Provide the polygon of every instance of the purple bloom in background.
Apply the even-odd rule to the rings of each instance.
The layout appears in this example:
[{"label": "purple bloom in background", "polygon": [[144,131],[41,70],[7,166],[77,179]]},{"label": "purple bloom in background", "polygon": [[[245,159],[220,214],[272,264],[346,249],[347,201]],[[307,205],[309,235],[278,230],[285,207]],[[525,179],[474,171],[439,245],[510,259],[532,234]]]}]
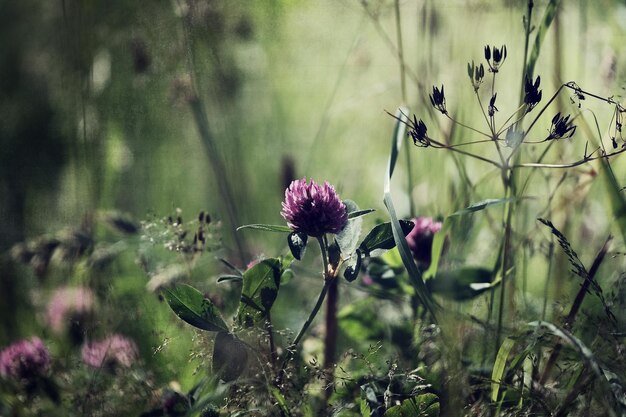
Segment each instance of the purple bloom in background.
[{"label": "purple bloom in background", "polygon": [[82,352],[82,358],[85,363],[92,367],[99,368],[107,366],[114,367],[116,366],[129,367],[134,363],[138,356],[138,350],[136,344],[130,339],[118,334],[114,334],[98,342],[90,342],[83,345]]},{"label": "purple bloom in background", "polygon": [[296,232],[300,232],[315,237],[319,237],[326,233],[338,233],[344,228],[348,220],[347,208],[336,193],[334,187],[327,182],[322,185],[315,183],[312,179],[309,184],[305,178],[292,182],[285,192],[285,199],[282,205],[281,214],[291,228]]},{"label": "purple bloom in background", "polygon": [[94,300],[94,295],[88,288],[80,287],[64,287],[56,290],[48,303],[46,318],[49,325],[54,332],[58,334],[64,330],[72,320],[78,320],[76,319],[92,311]]},{"label": "purple bloom in background", "polygon": [[434,221],[431,217],[420,217],[412,219],[415,226],[406,237],[407,244],[412,252],[415,259],[426,267],[431,264],[431,252],[434,234],[438,232],[442,227],[442,223]]},{"label": "purple bloom in background", "polygon": [[19,381],[28,381],[32,382],[35,378],[45,375],[48,371],[50,367],[51,361],[48,349],[39,337],[33,337],[29,340],[20,340],[7,347],[0,352],[0,374],[3,378],[12,379]]}]

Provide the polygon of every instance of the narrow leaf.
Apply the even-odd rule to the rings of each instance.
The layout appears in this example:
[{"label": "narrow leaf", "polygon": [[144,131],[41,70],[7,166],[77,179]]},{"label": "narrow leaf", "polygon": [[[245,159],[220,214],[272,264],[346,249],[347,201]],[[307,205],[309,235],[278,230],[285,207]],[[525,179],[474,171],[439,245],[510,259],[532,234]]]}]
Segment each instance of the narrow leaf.
[{"label": "narrow leaf", "polygon": [[479,211],[492,206],[501,205],[515,200],[515,198],[501,198],[499,199],[487,199],[477,203],[472,204],[465,208],[451,214],[450,217],[454,216],[458,216],[475,212]]},{"label": "narrow leaf", "polygon": [[467,267],[456,270],[441,272],[433,279],[426,281],[427,287],[431,292],[440,294],[448,298],[459,301],[469,300],[474,298],[492,287],[493,271],[490,269],[474,267]]},{"label": "narrow leaf", "polygon": [[492,370],[491,399],[494,403],[498,401],[499,393],[506,365],[506,362],[510,352],[515,344],[514,340],[510,338],[506,338],[503,342],[499,350]]},{"label": "narrow leaf", "polygon": [[244,229],[252,229],[257,230],[268,231],[272,232],[289,233],[293,230],[287,226],[281,225],[258,224],[250,224],[241,226],[236,229],[238,231]]},{"label": "narrow leaf", "polygon": [[373,209],[363,209],[365,210],[360,210],[349,212],[348,217],[348,219],[352,219],[360,217],[368,214],[377,210]]}]

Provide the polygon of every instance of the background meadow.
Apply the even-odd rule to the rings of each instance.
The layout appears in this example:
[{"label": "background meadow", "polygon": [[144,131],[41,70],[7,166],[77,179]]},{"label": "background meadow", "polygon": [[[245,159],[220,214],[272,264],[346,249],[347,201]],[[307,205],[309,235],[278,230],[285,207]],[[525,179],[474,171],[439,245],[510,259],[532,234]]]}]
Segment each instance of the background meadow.
[{"label": "background meadow", "polygon": [[[539,141],[548,135],[554,114],[571,114],[577,129],[572,138],[521,146],[521,162],[569,163],[587,156],[620,151],[625,143],[617,129],[626,78],[626,3],[616,0],[513,1],[509,0],[372,0],[243,2],[184,0],[150,2],[74,0],[0,3],[0,320],[0,348],[36,335],[46,344],[52,361],[41,383],[5,380],[0,389],[0,415],[348,415],[624,415],[624,260],[626,164],[620,154],[565,169],[518,169],[519,194],[508,195],[499,169],[480,160],[443,149],[416,147],[406,134],[390,186],[398,218],[431,217],[444,223],[437,267],[452,278],[442,287],[428,287],[440,308],[435,324],[397,249],[365,259],[356,281],[339,280],[337,367],[324,367],[325,321],[321,312],[298,345],[283,381],[279,362],[289,357],[287,347],[312,311],[321,288],[319,250],[312,238],[303,259],[292,263],[285,234],[237,228],[247,224],[286,224],[279,211],[289,182],[303,177],[333,183],[340,197],[376,210],[363,217],[359,243],[376,225],[391,221],[382,199],[394,130],[403,126],[392,116],[401,105],[427,125],[429,137],[451,146],[481,138],[458,123],[488,131],[467,72],[468,63],[485,64],[484,47],[506,45],[508,53],[495,82],[498,127],[523,104],[526,34],[529,54],[536,52],[533,79],[540,74],[543,99],[520,123],[525,129],[562,84],[573,80],[584,91],[564,88],[533,127],[529,139]],[[232,379],[215,369],[216,333],[196,330],[175,316],[162,289],[186,283],[199,290],[217,308],[231,331],[240,307],[241,282],[231,278],[254,266],[252,262],[276,257],[281,259],[280,291],[270,310],[277,351],[268,353],[265,333],[248,333],[226,350],[249,349],[247,366]],[[130,366],[115,358],[91,367],[84,359],[85,346],[116,334],[132,339]],[[594,282],[580,306],[575,325],[566,321],[584,280],[572,272],[578,258],[588,273],[597,260]],[[456,148],[498,161],[498,149],[490,142]],[[429,95],[443,83],[450,119],[434,110]],[[485,107],[490,100],[491,71],[478,91]],[[549,219],[569,243],[563,245],[538,218]],[[67,287],[89,289],[89,299],[57,291]],[[53,324],[55,293],[64,315]],[[497,204],[461,212],[466,207],[489,200]],[[554,350],[562,350],[554,368],[546,369]],[[428,278],[428,265],[420,265],[419,279]],[[531,4],[530,32],[524,26]],[[561,250],[571,245],[575,258]],[[503,275],[507,293],[500,299]],[[615,237],[602,253],[608,235]]]}]

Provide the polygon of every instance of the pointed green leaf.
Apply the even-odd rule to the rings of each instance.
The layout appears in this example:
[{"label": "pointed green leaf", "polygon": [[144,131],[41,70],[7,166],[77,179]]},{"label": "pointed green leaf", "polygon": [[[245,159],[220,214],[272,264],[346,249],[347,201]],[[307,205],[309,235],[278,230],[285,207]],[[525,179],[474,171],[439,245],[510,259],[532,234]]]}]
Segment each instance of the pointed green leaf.
[{"label": "pointed green leaf", "polygon": [[365,209],[363,210],[349,211],[348,218],[349,219],[354,219],[368,214],[377,210],[373,209]]},{"label": "pointed green leaf", "polygon": [[[394,238],[393,230],[391,222],[379,224],[372,229],[358,247],[369,257],[374,250],[388,250],[394,248],[396,245]],[[400,220],[399,223],[402,230],[402,235],[404,236],[408,235],[414,226],[413,222],[405,220]]]},{"label": "pointed green leaf", "polygon": [[204,297],[202,293],[189,285],[184,284],[180,284],[171,288],[162,288],[163,295],[171,308],[182,320],[193,326],[203,330],[212,331],[227,331],[228,328],[212,302]]},{"label": "pointed green leaf", "polygon": [[515,198],[501,198],[499,199],[487,199],[477,203],[472,204],[469,206],[463,209],[451,214],[450,217],[454,216],[458,216],[471,213],[482,210],[489,207],[499,205],[505,204],[515,200]]},{"label": "pointed green leaf", "polygon": [[281,225],[258,224],[250,224],[248,225],[244,225],[237,228],[237,231],[244,229],[252,229],[257,230],[268,231],[272,232],[289,233],[293,230],[287,226]]}]

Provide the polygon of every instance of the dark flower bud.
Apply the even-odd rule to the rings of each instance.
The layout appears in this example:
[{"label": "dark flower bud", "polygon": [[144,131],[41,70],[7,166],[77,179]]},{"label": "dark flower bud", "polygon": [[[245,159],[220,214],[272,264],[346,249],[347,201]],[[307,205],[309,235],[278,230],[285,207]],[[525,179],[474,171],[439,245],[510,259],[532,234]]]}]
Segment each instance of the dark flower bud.
[{"label": "dark flower bud", "polygon": [[574,134],[576,130],[576,126],[572,124],[571,119],[569,121],[570,115],[561,118],[560,112],[553,117],[551,126],[547,140],[565,138],[571,138]]},{"label": "dark flower bud", "polygon": [[533,84],[532,79],[526,78],[525,83],[525,93],[524,102],[527,106],[527,112],[530,112],[541,100],[542,96],[542,92],[539,88],[540,84],[540,76],[538,76]]},{"label": "dark flower bud", "polygon": [[433,93],[430,97],[431,103],[433,107],[445,115],[447,112],[445,100],[444,86],[442,84],[441,90],[434,86],[433,87]]},{"label": "dark flower bud", "polygon": [[415,146],[422,147],[428,147],[430,144],[427,134],[427,127],[421,119],[418,121],[415,115],[413,117],[413,121],[411,124],[411,129],[408,134],[410,135],[413,140]]},{"label": "dark flower bud", "polygon": [[479,87],[483,80],[484,74],[484,67],[482,63],[480,66],[475,66],[474,62],[470,63],[472,64],[468,63],[468,75],[473,86],[475,91],[478,91]]},{"label": "dark flower bud", "polygon": [[504,45],[499,49],[494,46],[490,50],[490,46],[485,46],[485,58],[489,66],[490,72],[497,73],[504,62],[507,56],[507,49],[505,45]]},{"label": "dark flower bud", "polygon": [[494,116],[495,112],[499,111],[495,105],[497,94],[496,92],[491,98],[489,103],[488,112],[489,116],[492,117]]}]

